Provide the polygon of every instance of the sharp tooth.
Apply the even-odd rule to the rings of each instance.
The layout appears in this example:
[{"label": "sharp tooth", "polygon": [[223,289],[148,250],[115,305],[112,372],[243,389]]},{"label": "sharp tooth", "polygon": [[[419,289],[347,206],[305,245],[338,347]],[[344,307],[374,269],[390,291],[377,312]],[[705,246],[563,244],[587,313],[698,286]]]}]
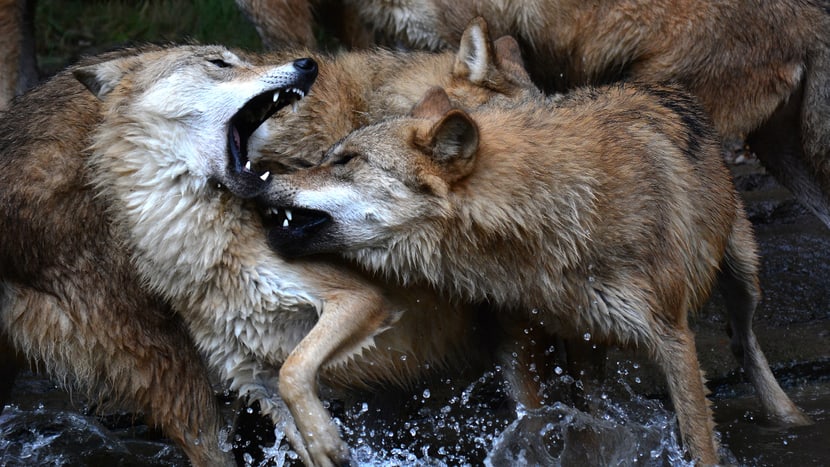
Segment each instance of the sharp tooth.
[{"label": "sharp tooth", "polygon": [[245,169],[249,171],[251,170],[251,162],[252,161],[248,160],[245,165]]},{"label": "sharp tooth", "polygon": [[289,226],[289,220],[286,218],[283,223],[282,226],[284,228],[288,228]]},{"label": "sharp tooth", "polygon": [[279,91],[275,91],[273,95],[273,102],[277,102],[278,101],[280,97],[281,91],[277,90]]},{"label": "sharp tooth", "polygon": [[294,101],[292,104],[292,110],[295,114],[297,112],[298,108],[298,101]]},{"label": "sharp tooth", "polygon": [[292,220],[292,214],[291,210],[287,209],[285,211],[285,216],[289,221]]},{"label": "sharp tooth", "polygon": [[270,173],[271,172],[267,171],[260,175],[261,180],[266,181],[270,175]]}]

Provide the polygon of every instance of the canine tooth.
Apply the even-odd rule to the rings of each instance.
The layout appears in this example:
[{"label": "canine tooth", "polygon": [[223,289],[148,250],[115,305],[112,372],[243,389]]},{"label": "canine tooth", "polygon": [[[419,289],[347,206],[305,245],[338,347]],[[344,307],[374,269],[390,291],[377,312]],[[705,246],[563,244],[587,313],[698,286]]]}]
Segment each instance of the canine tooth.
[{"label": "canine tooth", "polygon": [[268,178],[271,172],[267,171],[260,175],[261,180],[266,181]]},{"label": "canine tooth", "polygon": [[288,228],[289,226],[289,220],[286,218],[283,223],[282,226],[284,228]]},{"label": "canine tooth", "polygon": [[292,214],[291,210],[287,209],[285,211],[285,216],[289,221],[293,220],[292,218]]},{"label": "canine tooth", "polygon": [[245,165],[245,169],[250,171],[251,169],[251,162],[252,161],[248,160]]},{"label": "canine tooth", "polygon": [[281,91],[277,90],[279,91],[275,91],[273,95],[273,102],[277,102],[279,100],[281,93]]},{"label": "canine tooth", "polygon": [[292,104],[292,110],[295,114],[296,113],[298,109],[298,105],[297,101],[294,101]]}]

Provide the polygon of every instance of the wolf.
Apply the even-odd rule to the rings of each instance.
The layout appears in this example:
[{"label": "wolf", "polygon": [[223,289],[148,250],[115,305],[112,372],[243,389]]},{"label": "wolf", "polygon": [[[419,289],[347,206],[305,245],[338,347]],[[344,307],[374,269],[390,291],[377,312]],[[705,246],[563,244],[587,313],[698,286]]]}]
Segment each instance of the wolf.
[{"label": "wolf", "polygon": [[[830,9],[825,1],[813,0],[755,1],[743,2],[693,1],[665,2],[654,0],[584,2],[571,0],[534,0],[518,2],[495,0],[412,0],[391,2],[387,0],[342,0],[343,7],[374,31],[380,42],[436,51],[455,43],[471,17],[484,16],[495,36],[509,34],[518,39],[531,76],[545,90],[561,92],[585,84],[602,84],[620,80],[681,83],[700,99],[723,140],[745,139],[767,170],[825,224],[830,225],[830,110]],[[318,2],[290,0],[291,9],[309,11]],[[268,1],[267,16],[279,16],[286,3]]]},{"label": "wolf", "polygon": [[[506,99],[532,84],[521,66],[517,45],[509,39],[492,42],[483,23],[473,22],[463,37],[457,52],[408,54],[379,51],[334,57],[311,53],[307,62],[320,64],[313,89],[308,79],[284,82],[263,73],[248,81],[201,77],[205,72],[142,66],[125,77],[102,66],[83,81],[103,103],[105,118],[92,132],[88,168],[92,187],[107,207],[115,237],[123,241],[131,263],[150,291],[165,299],[182,318],[200,350],[230,389],[260,405],[262,411],[280,426],[306,465],[343,464],[350,454],[317,393],[318,378],[329,386],[351,388],[404,387],[434,370],[462,368],[490,355],[477,330],[477,302],[457,302],[419,284],[397,285],[365,272],[337,257],[292,261],[282,258],[269,247],[262,218],[253,199],[259,196],[273,174],[312,165],[328,145],[379,114],[405,113],[429,87],[440,83],[450,89],[459,105],[475,106],[500,96]],[[225,57],[206,64],[211,73],[242,73],[246,67],[236,59]],[[441,327],[424,318],[425,314],[441,317]],[[281,62],[280,54],[252,60]],[[284,101],[297,107],[294,112],[281,108]]]},{"label": "wolf", "polygon": [[771,417],[786,423],[810,423],[777,384],[752,331],[751,321],[759,296],[756,249],[753,234],[705,116],[693,98],[676,87],[628,84],[601,88],[585,88],[554,100],[528,92],[522,99],[495,100],[469,112],[453,106],[442,88],[432,88],[406,117],[392,118],[358,129],[332,147],[319,164],[305,170],[273,176],[259,200],[266,213],[275,217],[268,234],[271,246],[287,257],[338,253],[370,270],[403,283],[425,282],[450,295],[493,303],[501,319],[576,337],[588,332],[594,342],[646,348],[665,374],[684,444],[692,458],[708,464],[719,462],[711,415],[687,315],[703,304],[718,278],[723,286],[733,332],[732,347]]},{"label": "wolf", "polygon": [[[158,426],[182,448],[194,466],[234,465],[219,435],[226,428],[215,398],[212,380],[187,325],[162,297],[147,290],[145,282],[131,262],[128,239],[118,236],[104,198],[93,186],[90,163],[97,135],[119,122],[124,132],[111,136],[124,145],[135,139],[157,149],[180,148],[172,154],[195,150],[199,145],[181,146],[198,138],[205,145],[217,136],[203,132],[185,138],[163,120],[170,116],[187,123],[197,116],[217,119],[215,124],[234,131],[226,137],[244,143],[252,112],[245,102],[266,99],[275,106],[290,102],[293,89],[307,87],[316,71],[311,61],[298,61],[280,66],[254,66],[219,46],[184,46],[165,48],[149,47],[117,51],[84,60],[14,101],[0,126],[2,224],[3,240],[0,250],[0,327],[14,349],[70,388],[81,390],[94,400],[144,414],[149,424]],[[258,176],[242,168],[232,180],[214,179],[241,192]],[[141,113],[124,112],[111,102],[129,103]],[[159,167],[145,166],[143,172],[159,173]],[[206,170],[196,163],[184,170]],[[287,97],[272,100],[281,90]],[[131,202],[160,202],[133,198]]]},{"label": "wolf", "polygon": [[518,43],[511,36],[501,36],[494,40],[485,21],[478,17],[469,23],[456,47],[443,53],[403,52],[382,48],[333,54],[300,49],[292,49],[265,54],[267,61],[279,61],[291,56],[306,54],[316,60],[321,69],[312,93],[297,103],[297,111],[266,122],[266,129],[270,137],[264,138],[256,153],[257,165],[276,174],[316,164],[322,153],[352,130],[389,116],[406,114],[431,86],[443,86],[455,103],[473,108],[494,99],[513,99],[529,90],[536,89],[525,68]]}]

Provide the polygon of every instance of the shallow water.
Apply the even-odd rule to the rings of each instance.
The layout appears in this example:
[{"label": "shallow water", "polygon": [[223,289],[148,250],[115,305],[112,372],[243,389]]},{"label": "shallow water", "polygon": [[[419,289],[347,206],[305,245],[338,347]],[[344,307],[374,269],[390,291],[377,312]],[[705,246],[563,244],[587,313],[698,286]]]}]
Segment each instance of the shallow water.
[{"label": "shallow water", "polygon": [[[638,375],[635,362],[622,362],[618,380],[608,382],[589,399],[594,408],[590,414],[560,402],[536,411],[514,410],[507,402],[494,371],[466,387],[453,388],[450,380],[438,391],[421,389],[408,395],[399,394],[397,410],[389,411],[390,401],[355,402],[348,406],[330,406],[351,448],[355,465],[367,466],[546,465],[614,465],[647,466],[687,465],[676,436],[677,424],[673,413],[665,407],[662,398],[648,398],[634,389]],[[59,398],[53,395],[48,403],[33,407],[7,406],[0,417],[0,466],[188,465],[182,455],[170,442],[128,417],[98,418],[59,408]],[[830,382],[825,376],[815,379],[798,378],[797,387],[785,387],[795,400],[816,422],[814,426],[785,429],[768,424],[759,412],[756,400],[743,384],[721,386],[712,397],[724,461],[737,465],[754,466],[825,465],[830,456]],[[246,465],[300,465],[284,443],[265,449],[265,453],[248,455]]]},{"label": "shallow water", "polygon": [[718,428],[722,435],[723,443],[729,447],[739,464],[750,466],[817,466],[830,465],[830,381],[826,378],[822,381],[787,388],[795,403],[813,418],[814,425],[784,429],[768,423],[759,412],[756,400],[749,396],[719,399],[715,401],[715,412]]},{"label": "shallow water", "polygon": [[[667,408],[661,379],[650,365],[635,355],[620,352],[610,355],[607,383],[591,392],[589,414],[574,408],[572,404],[554,404],[534,413],[513,408],[503,391],[497,369],[472,380],[450,379],[408,392],[330,402],[330,410],[337,418],[358,466],[554,465],[683,465],[673,412]],[[723,314],[716,296],[693,322],[702,366],[707,372],[724,462],[748,466],[830,466],[830,232],[796,204],[756,168],[746,166],[747,173],[739,175],[738,184],[747,190],[747,203],[759,240],[763,262],[761,281],[765,296],[756,314],[755,329],[766,356],[788,394],[817,422],[810,427],[782,428],[770,425],[760,413],[751,388],[742,378],[728,350]],[[0,413],[0,466],[187,465],[184,456],[171,443],[127,413],[96,417],[80,398],[72,398],[41,376],[25,373],[17,381],[11,404]],[[299,465],[294,454],[282,443],[262,451],[257,445],[273,446],[282,433],[253,428],[237,441],[239,455],[250,465]],[[563,374],[558,383],[565,387],[576,383]]]}]

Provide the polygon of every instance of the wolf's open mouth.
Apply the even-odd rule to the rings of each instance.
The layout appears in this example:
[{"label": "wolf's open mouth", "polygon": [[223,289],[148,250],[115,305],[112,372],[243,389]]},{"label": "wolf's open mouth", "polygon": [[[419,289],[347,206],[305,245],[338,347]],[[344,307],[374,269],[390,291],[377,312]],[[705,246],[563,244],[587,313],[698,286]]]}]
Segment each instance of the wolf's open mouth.
[{"label": "wolf's open mouth", "polygon": [[286,243],[307,238],[316,232],[331,220],[331,216],[327,213],[323,211],[293,207],[292,208],[278,207],[273,207],[264,210],[263,220],[266,228],[269,232],[269,238],[273,241],[277,241],[281,243]]},{"label": "wolf's open mouth", "polygon": [[[250,100],[231,118],[228,130],[228,142],[230,162],[231,167],[238,173],[245,172],[252,172],[251,163],[248,157],[248,141],[250,137],[259,126],[278,111],[290,104],[295,105],[297,101],[304,97],[307,92],[297,88],[292,87],[282,89],[272,90],[261,93]],[[265,172],[259,176],[263,180],[267,180],[269,173]]]}]

